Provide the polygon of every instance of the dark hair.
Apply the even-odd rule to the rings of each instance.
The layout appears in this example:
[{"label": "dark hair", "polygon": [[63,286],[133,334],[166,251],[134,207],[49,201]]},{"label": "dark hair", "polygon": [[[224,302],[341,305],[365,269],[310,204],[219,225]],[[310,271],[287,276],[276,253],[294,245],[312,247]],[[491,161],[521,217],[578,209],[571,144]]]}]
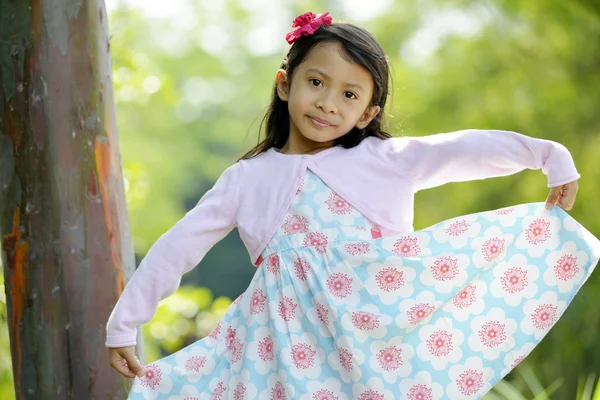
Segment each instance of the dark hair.
[{"label": "dark hair", "polygon": [[[369,71],[375,84],[371,104],[380,106],[380,112],[365,128],[361,129],[355,127],[349,132],[334,141],[334,145],[340,145],[346,148],[351,148],[359,144],[366,137],[373,136],[385,139],[392,136],[382,130],[382,119],[388,94],[388,82],[390,78],[390,73],[388,65],[388,58],[381,47],[370,33],[364,29],[349,23],[334,23],[329,25],[322,26],[311,35],[301,37],[293,43],[280,68],[286,70],[290,84],[294,73],[297,68],[307,57],[312,48],[321,42],[330,41],[336,41],[340,43],[349,61],[357,63]],[[276,83],[273,90],[271,103],[267,112],[261,122],[259,130],[259,140],[263,124],[266,118],[266,138],[241,157],[240,160],[254,157],[274,147],[279,148],[283,147],[287,141],[290,127],[289,120],[288,104],[278,97]]]}]

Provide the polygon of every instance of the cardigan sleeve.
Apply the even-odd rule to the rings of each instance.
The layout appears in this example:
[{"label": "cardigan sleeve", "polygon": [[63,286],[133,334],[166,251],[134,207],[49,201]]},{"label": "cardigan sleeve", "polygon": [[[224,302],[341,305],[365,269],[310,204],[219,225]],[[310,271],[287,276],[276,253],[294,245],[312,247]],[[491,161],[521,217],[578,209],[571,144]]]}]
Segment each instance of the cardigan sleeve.
[{"label": "cardigan sleeve", "polygon": [[403,175],[412,182],[414,192],[438,186],[451,182],[459,182],[511,175],[526,169],[541,169],[548,178],[548,187],[559,186],[580,178],[571,155],[567,148],[561,144],[553,141],[529,137],[515,132],[496,130],[463,130],[421,137],[396,137],[384,140],[383,157],[390,163],[403,169]]},{"label": "cardigan sleeve", "polygon": [[235,227],[239,188],[240,172],[241,164],[238,162],[225,170],[214,185],[185,216],[154,243],[125,287],[110,316],[107,325],[106,347],[120,347],[136,345],[137,326],[149,322],[155,315],[159,301],[173,294],[179,287],[182,275],[195,267],[202,259],[212,246],[226,236]]}]

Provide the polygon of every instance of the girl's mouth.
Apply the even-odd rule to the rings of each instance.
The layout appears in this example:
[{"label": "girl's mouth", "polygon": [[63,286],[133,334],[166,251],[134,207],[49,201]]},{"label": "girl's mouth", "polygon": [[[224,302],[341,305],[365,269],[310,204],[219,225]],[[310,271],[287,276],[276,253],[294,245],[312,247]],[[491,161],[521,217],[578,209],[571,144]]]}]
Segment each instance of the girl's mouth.
[{"label": "girl's mouth", "polygon": [[326,121],[316,118],[308,116],[308,117],[314,125],[318,127],[323,128],[327,127],[332,126],[332,124]]}]

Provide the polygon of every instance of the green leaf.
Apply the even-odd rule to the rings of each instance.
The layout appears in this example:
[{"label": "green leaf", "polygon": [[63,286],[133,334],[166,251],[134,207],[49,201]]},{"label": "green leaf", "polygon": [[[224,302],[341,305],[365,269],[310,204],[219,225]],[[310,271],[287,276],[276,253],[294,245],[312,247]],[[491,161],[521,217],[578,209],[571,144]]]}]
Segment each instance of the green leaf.
[{"label": "green leaf", "polygon": [[529,387],[533,394],[536,394],[544,392],[544,388],[539,379],[536,375],[531,366],[527,361],[523,361],[516,370],[520,373],[528,387]]},{"label": "green leaf", "polygon": [[503,379],[494,386],[494,390],[498,392],[503,395],[506,399],[517,400],[527,400],[513,385]]},{"label": "green leaf", "polygon": [[560,377],[560,378],[556,379],[548,388],[544,389],[542,393],[538,394],[533,400],[543,400],[550,399],[550,395],[556,391],[559,387],[561,387],[564,381],[564,378]]},{"label": "green leaf", "polygon": [[[594,390],[595,374],[590,372],[586,380],[584,377],[580,377],[578,381],[577,394],[577,400],[592,400],[593,390]],[[585,384],[583,383],[585,379]]]},{"label": "green leaf", "polygon": [[594,390],[593,399],[591,400],[600,400],[600,379],[599,379],[596,385],[595,392]]}]

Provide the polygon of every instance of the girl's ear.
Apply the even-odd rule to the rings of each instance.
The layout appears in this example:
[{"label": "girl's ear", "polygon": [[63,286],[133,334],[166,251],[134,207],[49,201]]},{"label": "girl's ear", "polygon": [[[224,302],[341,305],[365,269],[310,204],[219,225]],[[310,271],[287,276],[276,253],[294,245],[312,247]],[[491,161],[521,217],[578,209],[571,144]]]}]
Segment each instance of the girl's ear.
[{"label": "girl's ear", "polygon": [[286,71],[282,69],[279,69],[276,74],[276,79],[277,93],[280,99],[284,101],[288,101],[289,95],[289,84]]},{"label": "girl's ear", "polygon": [[355,126],[360,129],[364,129],[379,113],[381,109],[379,106],[369,106],[365,111]]}]

